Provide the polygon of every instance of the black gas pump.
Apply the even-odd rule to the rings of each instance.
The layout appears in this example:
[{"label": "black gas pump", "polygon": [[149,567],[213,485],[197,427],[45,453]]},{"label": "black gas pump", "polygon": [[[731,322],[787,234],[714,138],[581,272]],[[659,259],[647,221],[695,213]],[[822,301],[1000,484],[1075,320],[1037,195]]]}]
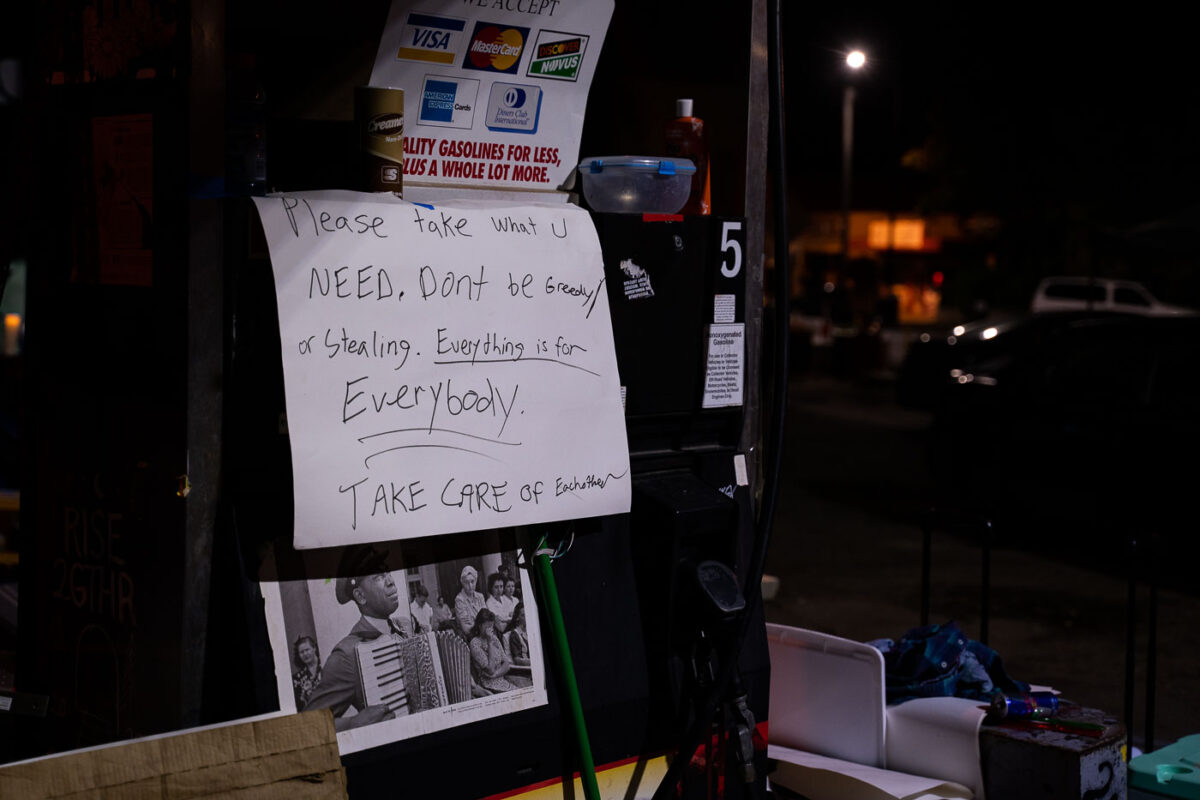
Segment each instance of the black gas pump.
[{"label": "black gas pump", "polygon": [[[685,790],[707,793],[710,776],[722,774],[725,798],[762,792],[764,762],[753,770],[755,719],[766,721],[769,661],[763,636],[751,636],[743,649],[737,646],[737,627],[746,606],[742,588],[751,569],[754,517],[744,454],[737,449],[745,415],[742,403],[705,407],[713,369],[711,329],[724,325],[743,326],[746,273],[733,256],[743,251],[745,220],[718,217],[670,217],[594,214],[603,252],[620,377],[624,393],[633,482],[630,558],[636,581],[645,646],[652,736],[674,750],[697,726],[710,729],[694,773],[684,782]],[[704,698],[715,692],[726,661],[736,657],[740,679],[733,690],[721,689],[720,722],[705,720]],[[679,750],[676,759],[691,760],[693,748]],[[756,609],[757,630],[762,632],[761,609]]]}]

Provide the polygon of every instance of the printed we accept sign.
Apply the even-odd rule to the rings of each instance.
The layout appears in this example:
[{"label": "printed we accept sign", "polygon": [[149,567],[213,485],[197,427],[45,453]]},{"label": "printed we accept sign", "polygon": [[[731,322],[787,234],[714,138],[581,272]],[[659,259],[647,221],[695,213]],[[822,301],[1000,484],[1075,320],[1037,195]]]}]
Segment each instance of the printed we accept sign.
[{"label": "printed we accept sign", "polygon": [[577,163],[587,99],[614,6],[613,0],[466,0],[392,0],[369,83],[405,90],[404,186],[448,185],[526,190],[557,190],[571,177]]},{"label": "printed we accept sign", "polygon": [[539,205],[427,207],[396,199],[393,195],[332,191],[278,195],[255,200],[269,244],[278,300],[288,422],[293,457],[296,548],[313,548],[628,512],[630,501],[629,460],[600,246],[589,215],[577,207]]}]

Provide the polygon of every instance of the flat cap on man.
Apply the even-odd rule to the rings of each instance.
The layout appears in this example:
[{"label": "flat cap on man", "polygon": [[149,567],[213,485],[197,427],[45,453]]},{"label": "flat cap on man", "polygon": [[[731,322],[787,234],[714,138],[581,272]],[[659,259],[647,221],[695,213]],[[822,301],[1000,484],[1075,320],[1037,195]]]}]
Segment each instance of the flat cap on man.
[{"label": "flat cap on man", "polygon": [[364,577],[390,571],[387,563],[388,551],[381,551],[368,544],[347,546],[343,551],[338,570],[338,576],[335,586],[335,595],[339,604],[345,604],[353,601],[353,592],[358,580]]}]

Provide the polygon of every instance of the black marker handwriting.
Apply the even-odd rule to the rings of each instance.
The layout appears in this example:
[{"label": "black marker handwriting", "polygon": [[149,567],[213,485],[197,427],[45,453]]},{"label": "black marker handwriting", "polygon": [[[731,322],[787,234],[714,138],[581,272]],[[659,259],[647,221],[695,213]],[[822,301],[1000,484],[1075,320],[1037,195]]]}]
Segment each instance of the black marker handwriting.
[{"label": "black marker handwriting", "polygon": [[486,437],[446,428],[431,428],[423,427],[401,428],[383,431],[361,437],[357,440],[363,444],[369,439],[392,434],[412,432],[424,432],[431,433],[436,432],[457,435],[506,446],[521,446],[522,442],[514,442]]},{"label": "black marker handwriting", "polygon": [[520,359],[505,358],[501,359],[475,359],[449,360],[437,360],[432,363],[439,365],[466,364],[475,364],[479,363],[494,364],[513,363],[517,361],[526,362],[548,362],[583,371],[600,378],[600,373],[581,366],[554,358],[544,357],[525,357]]},{"label": "black marker handwriting", "polygon": [[450,445],[438,444],[409,444],[384,449],[368,455],[364,460],[364,466],[369,468],[370,462],[375,457],[389,453],[402,450],[423,448],[434,449],[446,449],[469,453],[480,456],[499,463],[503,463],[499,459],[477,450]]}]

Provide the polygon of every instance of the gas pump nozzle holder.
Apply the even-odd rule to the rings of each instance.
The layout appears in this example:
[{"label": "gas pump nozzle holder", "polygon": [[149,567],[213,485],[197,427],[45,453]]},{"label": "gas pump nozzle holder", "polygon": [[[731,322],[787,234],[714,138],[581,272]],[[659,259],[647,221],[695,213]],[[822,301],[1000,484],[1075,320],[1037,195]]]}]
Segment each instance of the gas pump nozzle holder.
[{"label": "gas pump nozzle holder", "polygon": [[712,560],[704,560],[693,567],[693,574],[701,595],[709,601],[710,610],[719,621],[728,621],[745,608],[745,601],[736,576],[726,564]]}]

